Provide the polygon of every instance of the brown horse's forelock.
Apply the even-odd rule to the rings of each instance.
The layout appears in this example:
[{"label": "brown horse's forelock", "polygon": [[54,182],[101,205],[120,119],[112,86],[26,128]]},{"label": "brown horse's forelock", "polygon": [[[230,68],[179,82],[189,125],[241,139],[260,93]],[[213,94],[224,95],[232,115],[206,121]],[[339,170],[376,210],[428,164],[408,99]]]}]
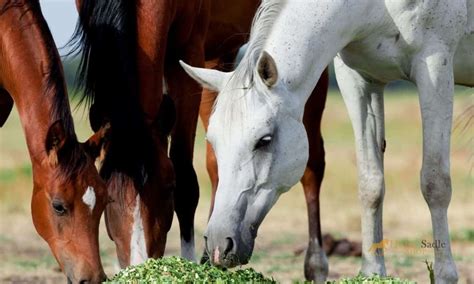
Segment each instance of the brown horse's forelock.
[{"label": "brown horse's forelock", "polygon": [[58,162],[61,169],[58,173],[58,177],[69,179],[73,178],[81,173],[86,165],[87,157],[77,141],[70,109],[60,58],[49,29],[41,13],[41,9],[38,1],[32,0],[8,0],[0,9],[0,17],[6,12],[11,9],[18,8],[23,10],[18,21],[21,22],[25,13],[31,13],[35,19],[35,23],[39,29],[42,35],[42,42],[37,45],[44,49],[47,57],[45,61],[49,63],[48,72],[40,75],[44,77],[44,95],[52,97],[52,124],[56,121],[61,120],[67,139],[66,145],[62,148],[58,154]]},{"label": "brown horse's forelock", "polygon": [[78,84],[84,91],[80,100],[91,106],[90,122],[94,132],[107,121],[111,126],[111,135],[109,147],[101,169],[101,175],[107,181],[113,173],[122,173],[132,178],[137,186],[138,191],[142,188],[147,176],[151,169],[152,138],[146,127],[143,114],[139,102],[137,76],[136,39],[136,2],[131,0],[83,0],[79,15],[79,20],[74,34],[68,45],[72,48],[72,54],[81,52],[81,60],[77,80]]}]

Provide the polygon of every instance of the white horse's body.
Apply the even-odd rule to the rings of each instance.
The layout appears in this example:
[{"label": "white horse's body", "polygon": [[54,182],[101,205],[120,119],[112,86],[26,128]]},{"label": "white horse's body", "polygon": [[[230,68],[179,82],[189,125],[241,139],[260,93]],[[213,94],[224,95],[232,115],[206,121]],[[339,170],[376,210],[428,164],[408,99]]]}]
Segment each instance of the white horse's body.
[{"label": "white horse's body", "polygon": [[[421,189],[430,209],[432,219],[434,240],[445,244],[445,248],[435,248],[435,267],[436,283],[457,283],[457,272],[451,253],[446,211],[451,197],[450,164],[450,144],[454,83],[474,86],[474,0],[292,0],[282,1],[268,0],[261,5],[270,6],[276,2],[284,3],[267,34],[260,32],[260,37],[266,37],[260,52],[265,51],[273,58],[274,63],[258,58],[266,64],[248,64],[238,68],[254,68],[248,72],[267,83],[266,72],[261,73],[256,67],[274,64],[278,75],[273,84],[254,84],[248,92],[263,93],[277,101],[284,102],[291,117],[302,118],[305,104],[322,72],[334,57],[337,79],[354,128],[359,175],[359,195],[362,205],[363,260],[362,272],[366,274],[385,274],[384,257],[368,252],[371,245],[382,241],[382,207],[384,192],[383,153],[385,148],[383,94],[384,86],[390,81],[403,79],[415,82],[419,91],[423,125],[423,164],[421,172]],[[224,177],[239,180],[243,163],[249,164],[249,157],[244,161],[237,161],[228,148],[221,152],[217,149],[220,179],[214,210],[223,214],[229,205],[230,191],[219,195],[220,185],[227,182]],[[238,93],[236,80],[242,78],[188,67],[188,72],[202,83],[222,91],[222,96],[229,97],[231,92]],[[225,124],[218,121],[226,110],[217,103],[215,112],[211,119],[209,134],[217,145],[223,145]],[[316,275],[314,280],[321,281],[325,278],[325,257],[322,252],[314,256],[313,264],[323,275]],[[270,20],[260,15],[261,20],[256,21],[253,33],[258,33],[261,25],[267,25]],[[259,135],[251,132],[252,127],[242,122],[241,136]],[[258,94],[248,94],[245,99],[256,105]],[[288,151],[300,148],[298,142],[292,140],[287,146]],[[295,160],[307,158],[307,153],[292,152]],[[267,165],[270,169],[285,173],[274,159],[274,164]],[[223,218],[212,215],[209,228]],[[243,117],[249,114],[244,107],[236,105]],[[269,114],[268,120],[261,114],[260,121],[278,121]],[[252,50],[248,50],[247,59],[251,61]],[[244,80],[239,86],[247,87],[249,83]],[[233,146],[238,145],[238,137],[234,137]],[[246,175],[249,181],[254,180],[256,176]],[[256,36],[252,33],[250,48]],[[279,191],[269,198],[278,197]],[[220,203],[227,205],[220,210]],[[289,129],[285,135],[292,135]],[[275,104],[273,110],[280,106]]]}]

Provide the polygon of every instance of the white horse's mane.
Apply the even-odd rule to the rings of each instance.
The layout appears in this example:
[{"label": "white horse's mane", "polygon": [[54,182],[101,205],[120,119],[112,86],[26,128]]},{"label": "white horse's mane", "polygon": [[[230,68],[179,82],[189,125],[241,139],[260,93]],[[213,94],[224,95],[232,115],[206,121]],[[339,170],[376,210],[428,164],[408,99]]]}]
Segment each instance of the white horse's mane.
[{"label": "white horse's mane", "polygon": [[[227,84],[219,94],[214,105],[214,110],[219,109],[224,110],[222,119],[229,127],[231,122],[241,122],[243,118],[245,105],[245,100],[243,96],[248,93],[248,90],[263,84],[256,84],[254,78],[256,74],[257,64],[259,58],[275,22],[286,0],[263,0],[257,11],[252,23],[250,36],[247,49],[240,63],[235,70]],[[239,90],[241,95],[236,94],[235,90]],[[266,90],[259,92],[265,94]]]},{"label": "white horse's mane", "polygon": [[251,31],[247,50],[235,71],[233,80],[240,82],[244,82],[247,80],[253,81],[253,76],[255,72],[258,59],[263,50],[265,44],[275,21],[279,15],[285,0],[263,0],[262,3],[256,12],[251,28]]}]

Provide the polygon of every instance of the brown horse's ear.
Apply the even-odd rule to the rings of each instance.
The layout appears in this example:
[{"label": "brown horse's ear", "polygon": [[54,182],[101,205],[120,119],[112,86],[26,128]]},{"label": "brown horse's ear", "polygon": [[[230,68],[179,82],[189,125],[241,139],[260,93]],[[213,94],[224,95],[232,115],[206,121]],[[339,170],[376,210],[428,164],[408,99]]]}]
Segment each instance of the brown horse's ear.
[{"label": "brown horse's ear", "polygon": [[48,160],[51,166],[56,166],[58,163],[58,155],[59,151],[63,148],[66,143],[66,134],[62,120],[58,120],[51,125],[48,131],[45,144],[46,150],[48,156]]},{"label": "brown horse's ear", "polygon": [[110,139],[111,132],[111,128],[110,123],[107,122],[95,133],[85,142],[83,143],[83,147],[86,153],[88,153],[95,161],[98,157],[101,162],[105,157],[107,149],[108,142]]},{"label": "brown horse's ear", "polygon": [[264,50],[259,60],[257,69],[260,77],[266,86],[269,88],[273,87],[276,83],[278,79],[278,73],[276,64],[274,60],[270,54],[265,51]]},{"label": "brown horse's ear", "polygon": [[159,135],[164,136],[168,136],[172,130],[174,126],[176,118],[176,111],[174,103],[172,99],[169,95],[163,95],[163,97],[158,115],[155,121],[156,128],[157,128]]}]

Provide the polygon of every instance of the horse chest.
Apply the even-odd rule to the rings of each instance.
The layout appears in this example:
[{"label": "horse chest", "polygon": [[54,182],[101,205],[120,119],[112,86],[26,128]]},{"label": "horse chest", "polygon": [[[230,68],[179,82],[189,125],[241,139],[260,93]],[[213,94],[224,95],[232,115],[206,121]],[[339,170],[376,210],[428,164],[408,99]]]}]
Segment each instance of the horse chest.
[{"label": "horse chest", "polygon": [[469,35],[462,39],[458,46],[454,59],[454,74],[456,83],[473,87],[474,85],[474,30],[473,34]]}]

